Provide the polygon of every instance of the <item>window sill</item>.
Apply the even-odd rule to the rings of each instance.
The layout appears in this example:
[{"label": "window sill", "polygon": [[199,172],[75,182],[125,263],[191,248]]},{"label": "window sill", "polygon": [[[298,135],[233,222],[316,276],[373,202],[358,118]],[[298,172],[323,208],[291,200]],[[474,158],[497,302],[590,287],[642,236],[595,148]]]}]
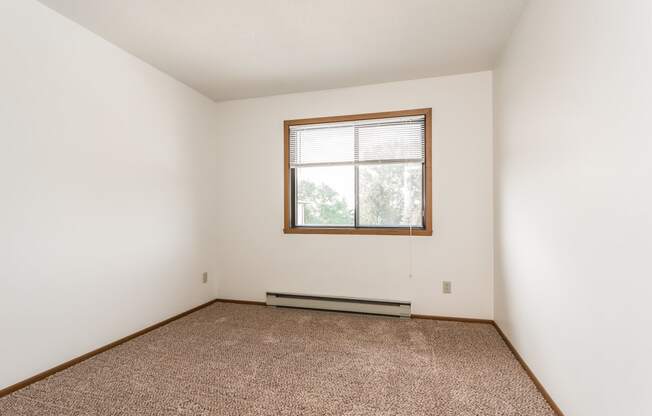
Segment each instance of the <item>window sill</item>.
[{"label": "window sill", "polygon": [[310,227],[295,227],[291,228],[284,228],[284,234],[329,234],[352,235],[396,235],[409,236],[410,234],[414,236],[432,236],[432,230],[426,229],[413,229],[410,233],[410,229],[398,228],[344,228]]}]

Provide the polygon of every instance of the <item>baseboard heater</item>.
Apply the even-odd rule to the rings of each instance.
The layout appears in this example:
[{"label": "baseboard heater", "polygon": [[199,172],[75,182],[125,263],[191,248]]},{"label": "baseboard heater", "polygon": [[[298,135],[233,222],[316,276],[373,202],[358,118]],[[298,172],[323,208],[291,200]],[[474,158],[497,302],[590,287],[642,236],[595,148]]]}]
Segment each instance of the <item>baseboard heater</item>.
[{"label": "baseboard heater", "polygon": [[402,317],[410,317],[411,311],[411,302],[407,301],[383,300],[345,297],[323,296],[289,293],[267,292],[266,301],[266,305],[273,306],[337,311],[361,313]]}]

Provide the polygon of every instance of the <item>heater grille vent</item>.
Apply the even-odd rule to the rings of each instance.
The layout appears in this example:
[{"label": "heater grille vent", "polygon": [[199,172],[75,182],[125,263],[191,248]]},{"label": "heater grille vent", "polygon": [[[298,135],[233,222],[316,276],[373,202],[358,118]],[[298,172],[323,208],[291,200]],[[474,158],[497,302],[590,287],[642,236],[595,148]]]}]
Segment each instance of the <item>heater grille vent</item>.
[{"label": "heater grille vent", "polygon": [[290,293],[271,292],[267,292],[267,305],[272,306],[290,307],[297,308],[339,311],[403,317],[410,317],[411,311],[411,302],[407,301],[386,300],[361,298],[326,296]]}]

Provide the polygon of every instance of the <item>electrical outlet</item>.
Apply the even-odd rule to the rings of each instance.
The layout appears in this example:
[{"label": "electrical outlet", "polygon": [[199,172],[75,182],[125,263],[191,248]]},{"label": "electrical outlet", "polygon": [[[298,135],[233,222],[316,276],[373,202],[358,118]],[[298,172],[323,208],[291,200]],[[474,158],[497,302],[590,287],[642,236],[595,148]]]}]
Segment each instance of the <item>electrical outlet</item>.
[{"label": "electrical outlet", "polygon": [[452,292],[452,283],[449,281],[442,281],[442,292],[445,294],[451,294]]},{"label": "electrical outlet", "polygon": [[203,276],[203,283],[207,283],[208,279],[208,272],[204,272],[202,276]]}]

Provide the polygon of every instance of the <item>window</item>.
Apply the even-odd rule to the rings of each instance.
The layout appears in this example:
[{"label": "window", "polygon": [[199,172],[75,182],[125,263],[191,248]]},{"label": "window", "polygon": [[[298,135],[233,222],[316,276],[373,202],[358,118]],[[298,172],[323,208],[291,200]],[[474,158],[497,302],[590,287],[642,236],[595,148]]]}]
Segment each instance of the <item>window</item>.
[{"label": "window", "polygon": [[431,235],[431,168],[430,161],[431,109],[414,110],[284,121],[285,157],[285,233],[361,234]]}]

